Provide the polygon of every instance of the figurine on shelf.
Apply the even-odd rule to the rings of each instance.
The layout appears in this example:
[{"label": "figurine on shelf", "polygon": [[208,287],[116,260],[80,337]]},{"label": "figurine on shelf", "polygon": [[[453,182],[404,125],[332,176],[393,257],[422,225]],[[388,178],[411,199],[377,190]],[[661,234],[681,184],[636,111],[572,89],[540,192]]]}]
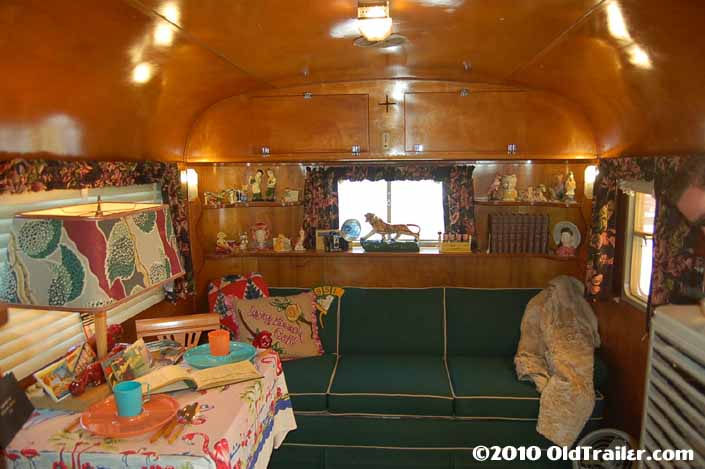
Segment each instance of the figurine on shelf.
[{"label": "figurine on shelf", "polygon": [[266,243],[270,236],[270,231],[268,225],[262,222],[258,222],[251,227],[251,231],[252,237],[255,242],[256,249],[261,250],[266,249]]},{"label": "figurine on shelf", "polygon": [[520,200],[522,200],[531,203],[536,201],[535,196],[535,188],[532,186],[528,186],[528,187],[524,193],[520,194]]},{"label": "figurine on shelf", "polygon": [[240,193],[240,202],[248,202],[248,186],[247,184],[243,184]]},{"label": "figurine on shelf", "polygon": [[535,198],[537,202],[544,202],[548,201],[548,191],[545,185],[544,184],[540,184],[535,190]]},{"label": "figurine on shelf", "polygon": [[551,187],[549,187],[550,201],[553,202],[558,202],[563,201],[565,193],[564,178],[564,174],[556,174],[552,176]]},{"label": "figurine on shelf", "polygon": [[228,242],[226,233],[222,232],[217,233],[216,248],[216,254],[232,254],[232,249],[230,243]]},{"label": "figurine on shelf", "polygon": [[274,170],[270,168],[266,170],[267,174],[267,178],[266,201],[275,201],[275,195],[277,180],[274,174]]},{"label": "figurine on shelf", "polygon": [[264,173],[261,169],[258,169],[254,177],[250,178],[250,187],[252,195],[252,201],[263,201],[262,192],[262,180]]},{"label": "figurine on shelf", "polygon": [[516,189],[517,179],[516,175],[506,175],[502,176],[501,182],[502,188],[502,201],[516,201],[518,196],[517,190]]},{"label": "figurine on shelf", "polygon": [[287,238],[282,234],[280,234],[273,240],[273,247],[275,252],[288,252],[292,250],[291,244],[291,240]]},{"label": "figurine on shelf", "polygon": [[242,252],[243,252],[247,251],[248,247],[248,238],[247,234],[241,234],[240,237],[240,242],[239,247]]},{"label": "figurine on shelf", "polygon": [[565,184],[565,197],[566,201],[575,201],[575,191],[577,186],[573,172],[569,170]]},{"label": "figurine on shelf", "polygon": [[299,231],[299,237],[294,248],[294,251],[301,252],[305,251],[304,243],[305,237],[305,232],[303,228],[302,227]]},{"label": "figurine on shelf", "polygon": [[496,174],[493,181],[488,190],[487,195],[487,200],[501,200],[500,193],[502,179],[500,174]]}]

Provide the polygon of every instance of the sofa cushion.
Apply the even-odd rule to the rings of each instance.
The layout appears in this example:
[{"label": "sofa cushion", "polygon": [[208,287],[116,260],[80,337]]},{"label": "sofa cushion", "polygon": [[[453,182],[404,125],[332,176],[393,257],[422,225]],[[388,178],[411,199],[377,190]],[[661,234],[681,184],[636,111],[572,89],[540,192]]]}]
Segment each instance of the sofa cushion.
[{"label": "sofa cushion", "polygon": [[426,354],[442,356],[443,352],[443,289],[438,288],[418,289],[378,289],[346,288],[341,305],[341,313],[340,350],[341,354],[371,354],[380,353],[403,354]]},{"label": "sofa cushion", "polygon": [[238,300],[235,304],[235,320],[238,326],[238,340],[250,343],[260,348],[271,348],[280,354],[282,359],[299,358],[323,355],[324,350],[318,335],[318,316],[316,308],[316,299],[313,292],[306,292],[291,296],[262,298],[249,300]]},{"label": "sofa cushion", "polygon": [[282,362],[284,373],[292,403],[295,411],[327,411],[327,399],[326,395],[337,357],[331,354],[326,354],[318,357],[312,357]]},{"label": "sofa cushion", "polygon": [[[318,323],[318,330],[320,339],[324,349],[327,353],[337,353],[338,347],[337,329],[338,325],[339,301],[338,297],[334,297],[326,315],[324,317],[317,313]],[[311,291],[311,289],[293,288],[269,288],[270,296],[289,296],[298,294],[304,292]]]},{"label": "sofa cushion", "polygon": [[270,296],[268,285],[261,274],[253,272],[245,275],[228,275],[211,281],[208,286],[208,299],[210,311],[220,314],[220,322],[222,328],[229,331],[232,339],[236,339],[239,333],[237,323],[235,320],[235,304],[238,299],[246,299],[265,298]]},{"label": "sofa cushion", "polygon": [[[540,396],[532,382],[517,380],[512,357],[473,357],[451,356],[448,360],[449,371],[455,395],[455,415],[459,417],[508,418],[538,419]],[[597,418],[603,414],[603,397],[599,392],[592,418]],[[599,389],[603,383],[596,381],[596,388]],[[600,373],[596,372],[596,380],[600,380]],[[596,371],[603,365],[596,363]]]},{"label": "sofa cushion", "polygon": [[445,293],[445,300],[447,319],[447,355],[463,355],[484,357],[501,356],[513,356],[516,352],[520,334],[520,325],[526,305],[530,299],[541,291],[534,289],[499,289],[495,290],[458,288],[446,288]]},{"label": "sofa cushion", "polygon": [[328,399],[329,412],[336,413],[384,414],[393,415],[423,415],[450,416],[453,412],[453,400],[443,358],[417,355],[379,355],[345,355],[340,357]]}]

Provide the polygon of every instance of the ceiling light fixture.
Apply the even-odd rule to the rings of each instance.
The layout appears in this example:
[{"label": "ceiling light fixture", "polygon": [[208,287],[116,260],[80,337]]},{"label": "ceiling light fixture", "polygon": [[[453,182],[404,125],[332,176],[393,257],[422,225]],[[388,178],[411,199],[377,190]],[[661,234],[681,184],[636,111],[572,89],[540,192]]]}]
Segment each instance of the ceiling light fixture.
[{"label": "ceiling light fixture", "polygon": [[369,0],[360,0],[358,3],[358,27],[362,35],[369,41],[382,41],[388,38],[392,33],[392,19],[390,16],[389,1]]},{"label": "ceiling light fixture", "polygon": [[146,62],[142,62],[135,67],[132,72],[132,78],[133,82],[140,84],[147,83],[151,79],[153,74],[153,70],[151,64]]}]

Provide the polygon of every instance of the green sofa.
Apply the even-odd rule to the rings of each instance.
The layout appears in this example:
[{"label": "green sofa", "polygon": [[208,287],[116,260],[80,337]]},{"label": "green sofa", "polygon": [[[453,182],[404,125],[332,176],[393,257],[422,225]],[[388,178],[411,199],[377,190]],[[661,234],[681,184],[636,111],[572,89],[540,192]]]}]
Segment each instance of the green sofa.
[{"label": "green sofa", "polygon": [[[530,462],[475,462],[469,452],[476,445],[535,445],[545,448],[552,444],[535,431],[540,398],[532,383],[518,382],[514,371],[513,358],[519,339],[522,314],[527,303],[539,290],[530,289],[495,290],[452,288],[396,289],[346,288],[340,304],[334,303],[319,325],[326,354],[320,357],[284,362],[284,371],[299,428],[288,435],[282,447],[274,452],[269,468],[335,469],[352,468],[468,468],[571,467],[570,463]],[[595,377],[598,401],[585,431],[599,428],[605,400],[599,392],[606,384],[605,366],[597,359]],[[304,290],[273,288],[272,296],[294,294]]]}]

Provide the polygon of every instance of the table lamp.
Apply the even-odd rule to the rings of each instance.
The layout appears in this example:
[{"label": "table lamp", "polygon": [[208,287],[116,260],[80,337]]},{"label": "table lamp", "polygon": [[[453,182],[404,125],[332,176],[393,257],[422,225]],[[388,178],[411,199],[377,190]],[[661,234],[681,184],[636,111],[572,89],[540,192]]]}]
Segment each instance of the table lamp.
[{"label": "table lamp", "polygon": [[107,355],[107,312],[129,300],[171,282],[184,274],[168,206],[161,204],[137,203],[101,203],[99,197],[98,203],[71,206],[19,213],[13,219],[6,263],[0,265],[0,301],[17,308],[73,311],[77,313],[91,313],[95,315],[96,344],[99,359]]}]

